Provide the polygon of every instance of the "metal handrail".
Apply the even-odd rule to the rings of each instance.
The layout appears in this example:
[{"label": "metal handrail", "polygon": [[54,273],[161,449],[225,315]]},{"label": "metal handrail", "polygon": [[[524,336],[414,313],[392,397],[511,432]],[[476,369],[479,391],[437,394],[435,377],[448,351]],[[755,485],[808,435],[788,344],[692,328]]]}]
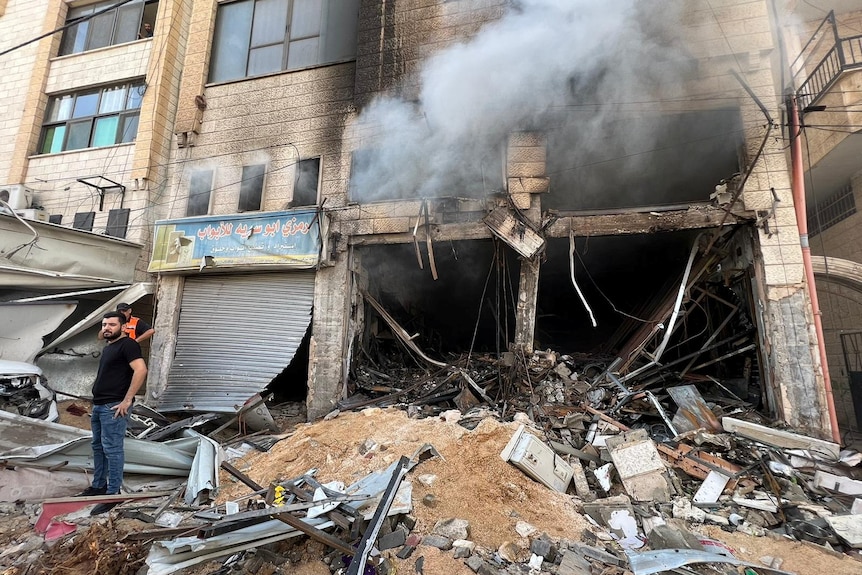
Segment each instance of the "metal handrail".
[{"label": "metal handrail", "polygon": [[[791,70],[798,67],[800,72],[810,57],[818,51],[819,44],[823,39],[831,36],[832,44],[821,60],[795,91],[802,110],[811,106],[824,96],[829,89],[836,83],[841,75],[846,71],[862,67],[862,34],[843,38],[839,36],[834,11],[830,11],[817,28],[798,56],[791,65]],[[827,24],[831,27],[832,34],[819,37]],[[798,76],[798,70],[793,76]],[[817,38],[816,45],[812,46]],[[813,49],[808,52],[809,46]]]}]

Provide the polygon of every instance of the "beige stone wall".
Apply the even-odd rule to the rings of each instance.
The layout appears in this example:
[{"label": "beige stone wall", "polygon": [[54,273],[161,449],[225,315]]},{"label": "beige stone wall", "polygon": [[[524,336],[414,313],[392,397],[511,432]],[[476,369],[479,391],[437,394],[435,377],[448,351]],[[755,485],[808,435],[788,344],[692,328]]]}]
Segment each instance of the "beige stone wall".
[{"label": "beige stone wall", "polygon": [[[71,225],[76,212],[96,211],[94,232],[104,233],[109,209],[122,207],[131,209],[127,238],[145,245],[138,267],[141,279],[145,279],[155,210],[166,203],[168,196],[167,169],[173,137],[173,123],[179,99],[179,88],[193,0],[161,0],[153,38],[60,57],[56,56],[62,34],[55,34],[3,57],[4,82],[0,89],[0,183],[22,183],[35,190],[35,203],[51,214],[61,214],[64,225]],[[35,156],[49,96],[90,87],[142,78],[146,78],[147,90],[142,106],[136,143]],[[4,39],[4,47],[14,45],[60,27],[64,22],[69,0],[10,0],[2,4],[4,12],[0,21],[0,34]],[[77,182],[78,177],[105,176],[126,186],[125,196],[109,191],[100,212],[97,191]]]},{"label": "beige stone wall", "polygon": [[45,92],[50,95],[73,91],[92,86],[99,86],[126,81],[131,78],[144,78],[146,74],[153,38],[107,47],[94,50],[52,58],[46,85]]},{"label": "beige stone wall", "polygon": [[[33,127],[36,122],[40,123],[44,113],[45,98],[41,96],[49,64],[48,58],[58,39],[50,37],[18,49],[3,57],[3,83],[0,87],[0,184],[15,184],[24,182],[27,156],[31,145]],[[0,35],[4,40],[4,46],[11,47],[20,44],[57,27],[63,18],[58,15],[62,6],[61,0],[10,0],[0,21]]]},{"label": "beige stone wall", "polygon": [[824,333],[827,347],[829,368],[839,425],[842,433],[848,431],[862,431],[858,421],[862,414],[856,414],[854,410],[845,361],[841,343],[841,333],[862,332],[862,293],[849,287],[835,282],[818,279],[817,284],[821,308],[823,315]]}]

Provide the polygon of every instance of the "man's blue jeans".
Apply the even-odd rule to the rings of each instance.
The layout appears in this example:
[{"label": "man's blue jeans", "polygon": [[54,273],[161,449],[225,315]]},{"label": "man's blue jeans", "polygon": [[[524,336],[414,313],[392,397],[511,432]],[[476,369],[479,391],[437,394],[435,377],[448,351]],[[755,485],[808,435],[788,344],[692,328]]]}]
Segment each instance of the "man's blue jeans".
[{"label": "man's blue jeans", "polygon": [[94,405],[91,417],[92,443],[92,449],[94,456],[94,474],[92,486],[96,488],[107,487],[107,494],[114,494],[119,493],[122,482],[124,462],[124,438],[128,421],[128,415],[121,417],[115,417],[115,411],[110,409],[120,403],[116,403],[101,405]]}]

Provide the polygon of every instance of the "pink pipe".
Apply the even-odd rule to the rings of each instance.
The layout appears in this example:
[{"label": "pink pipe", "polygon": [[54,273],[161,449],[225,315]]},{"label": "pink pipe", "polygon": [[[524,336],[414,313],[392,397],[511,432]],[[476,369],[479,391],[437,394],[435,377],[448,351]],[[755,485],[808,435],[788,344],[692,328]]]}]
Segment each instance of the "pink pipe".
[{"label": "pink pipe", "polygon": [[804,180],[804,167],[802,159],[801,135],[798,109],[796,99],[791,97],[788,101],[788,106],[790,114],[791,160],[792,176],[791,186],[802,251],[806,282],[808,286],[823,376],[832,437],[834,442],[841,444],[841,438],[835,409],[834,398],[828,366],[825,342],[822,325],[822,317],[816,288],[808,235]]}]

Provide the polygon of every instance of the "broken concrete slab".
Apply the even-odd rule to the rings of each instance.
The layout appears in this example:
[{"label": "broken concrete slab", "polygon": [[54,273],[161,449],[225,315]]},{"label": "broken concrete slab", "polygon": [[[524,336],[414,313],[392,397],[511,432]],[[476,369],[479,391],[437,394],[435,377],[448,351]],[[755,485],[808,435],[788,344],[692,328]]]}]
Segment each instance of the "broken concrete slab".
[{"label": "broken concrete slab", "polygon": [[434,534],[424,536],[421,541],[421,545],[431,546],[443,550],[448,550],[452,548],[452,540],[448,538],[441,535],[432,535]]},{"label": "broken concrete slab", "polygon": [[842,541],[851,547],[857,549],[862,549],[862,515],[842,515],[840,516],[830,516],[825,518],[829,525]]},{"label": "broken concrete slab", "polygon": [[670,500],[670,488],[665,473],[665,467],[654,443],[645,429],[636,429],[607,439],[606,443],[612,460],[627,492],[636,501],[653,501],[666,502]]},{"label": "broken concrete slab", "polygon": [[834,460],[839,459],[840,446],[835,443],[769,427],[729,417],[722,417],[722,425],[726,431],[736,433],[747,438],[776,447],[791,449],[803,449],[810,450],[814,456]]},{"label": "broken concrete slab", "polygon": [[530,552],[541,557],[548,562],[554,562],[557,556],[557,547],[551,540],[541,537],[534,539],[531,543],[530,548]]},{"label": "broken concrete slab", "polygon": [[852,479],[848,477],[841,476],[819,470],[815,472],[813,482],[814,486],[847,495],[862,495],[862,481]]},{"label": "broken concrete slab", "polygon": [[381,551],[401,546],[405,544],[407,536],[407,531],[401,528],[397,528],[389,533],[378,538],[377,543],[377,548]]},{"label": "broken concrete slab", "polygon": [[572,550],[563,551],[561,561],[557,569],[557,575],[591,575],[591,565],[589,561]]}]

